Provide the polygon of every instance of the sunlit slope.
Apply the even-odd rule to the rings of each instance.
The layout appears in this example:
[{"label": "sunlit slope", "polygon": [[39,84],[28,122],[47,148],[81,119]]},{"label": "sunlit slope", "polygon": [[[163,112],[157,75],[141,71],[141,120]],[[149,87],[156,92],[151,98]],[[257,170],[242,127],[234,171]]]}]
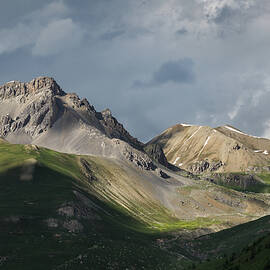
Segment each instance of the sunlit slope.
[{"label": "sunlit slope", "polygon": [[250,171],[262,169],[268,170],[270,163],[270,140],[262,138],[252,137],[230,126],[226,126],[217,128],[212,128],[205,126],[195,126],[180,124],[172,127],[166,130],[161,134],[153,139],[147,144],[160,144],[169,162],[179,167],[195,173],[212,172],[238,172],[250,170]]}]

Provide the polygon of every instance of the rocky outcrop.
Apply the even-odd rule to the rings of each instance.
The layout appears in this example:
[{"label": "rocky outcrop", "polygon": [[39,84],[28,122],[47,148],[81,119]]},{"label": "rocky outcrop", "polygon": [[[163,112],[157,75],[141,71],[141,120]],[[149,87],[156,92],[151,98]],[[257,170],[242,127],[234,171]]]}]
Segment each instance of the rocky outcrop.
[{"label": "rocky outcrop", "polygon": [[217,184],[220,184],[228,186],[240,187],[242,189],[248,189],[248,188],[260,185],[263,185],[263,182],[256,176],[251,174],[231,173],[226,173],[224,174],[213,174],[212,177],[212,181]]},{"label": "rocky outcrop", "polygon": [[13,102],[12,106],[17,103],[21,109],[17,108],[15,112],[12,109],[11,114],[2,115],[0,122],[0,136],[4,137],[13,132],[17,132],[23,129],[27,135],[34,137],[45,131],[53,125],[57,118],[59,111],[59,107],[57,103],[56,95],[61,96],[65,94],[58,85],[52,78],[44,77],[35,79],[28,83],[23,83],[14,81],[6,84],[0,87],[0,101],[4,102],[4,105],[8,104],[7,100],[12,100]]},{"label": "rocky outcrop", "polygon": [[247,168],[247,172],[261,173],[268,172],[269,174],[270,170],[270,166],[259,166],[261,167],[254,166],[250,166]]},{"label": "rocky outcrop", "polygon": [[159,168],[157,168],[156,171],[158,176],[160,176],[162,178],[166,179],[170,178],[170,176],[162,170]]},{"label": "rocky outcrop", "polygon": [[203,160],[192,164],[193,165],[189,166],[188,170],[196,174],[200,174],[206,172],[212,172],[216,171],[221,167],[225,165],[222,161],[210,162],[207,160]]},{"label": "rocky outcrop", "polygon": [[157,167],[147,155],[135,150],[135,151],[130,148],[131,147],[126,147],[123,153],[126,159],[133,163],[137,166],[142,169],[149,170],[155,170]]},{"label": "rocky outcrop", "polygon": [[242,148],[237,142],[236,145],[233,146],[233,150],[240,150]]},{"label": "rocky outcrop", "polygon": [[83,231],[83,226],[79,221],[75,220],[68,220],[63,223],[63,227],[69,231],[69,232],[74,233],[78,233]]},{"label": "rocky outcrop", "polygon": [[82,172],[86,177],[87,179],[91,181],[95,181],[97,180],[93,173],[91,169],[91,166],[87,160],[83,158],[80,158],[80,163]]},{"label": "rocky outcrop", "polygon": [[7,83],[2,86],[0,86],[0,100],[8,99],[20,96],[20,102],[24,102],[27,97],[28,96],[34,93],[36,94],[45,89],[49,90],[53,95],[65,95],[65,93],[56,82],[53,78],[47,77],[39,77],[35,79],[34,79],[28,83],[18,82],[20,81],[14,81]]},{"label": "rocky outcrop", "polygon": [[135,148],[139,150],[143,150],[143,144],[135,138],[131,136],[123,126],[123,125],[119,123],[115,117],[113,117],[111,112],[108,108],[100,113],[96,114],[101,123],[106,133],[109,137],[118,139],[122,140],[126,142]]},{"label": "rocky outcrop", "polygon": [[0,136],[6,136],[10,132],[15,132],[24,129],[25,132],[31,136],[35,136],[45,131],[54,124],[57,118],[57,114],[59,110],[57,103],[55,99],[50,91],[46,91],[35,103],[30,103],[29,105],[25,106],[23,110],[17,115],[15,119],[12,119],[10,115],[2,116],[1,122],[2,124],[0,130]]},{"label": "rocky outcrop", "polygon": [[163,166],[168,167],[168,163],[167,158],[166,158],[162,148],[159,144],[146,144],[144,148],[144,151],[155,161],[160,164],[165,165]]}]

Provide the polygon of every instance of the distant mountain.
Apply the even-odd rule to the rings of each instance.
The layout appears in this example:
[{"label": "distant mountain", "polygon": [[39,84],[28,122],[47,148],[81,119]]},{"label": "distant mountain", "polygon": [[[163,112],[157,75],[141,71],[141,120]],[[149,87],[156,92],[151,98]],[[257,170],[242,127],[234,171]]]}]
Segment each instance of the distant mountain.
[{"label": "distant mountain", "polygon": [[161,134],[150,141],[147,145],[159,145],[163,150],[168,161],[174,165],[196,174],[207,173],[242,172],[261,172],[270,170],[270,140],[263,138],[256,137],[248,135],[233,127],[228,125],[215,128],[204,126],[196,126],[184,124],[178,124],[166,130]]}]

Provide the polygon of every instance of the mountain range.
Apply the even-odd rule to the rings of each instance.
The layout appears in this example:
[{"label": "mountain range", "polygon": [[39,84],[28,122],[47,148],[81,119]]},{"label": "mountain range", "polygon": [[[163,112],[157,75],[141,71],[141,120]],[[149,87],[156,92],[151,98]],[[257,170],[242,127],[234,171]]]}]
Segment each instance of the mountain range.
[{"label": "mountain range", "polygon": [[[21,269],[22,261],[26,269],[76,269],[186,269],[201,260],[214,259],[218,266],[220,257],[230,255],[232,250],[241,249],[270,232],[268,217],[263,222],[259,218],[269,215],[270,196],[268,191],[270,180],[270,140],[251,136],[229,125],[216,128],[178,124],[168,129],[146,144],[133,137],[113,115],[109,109],[99,112],[85,99],[80,99],[77,94],[64,92],[53,78],[39,77],[27,83],[16,81],[8,82],[0,87],[0,167],[1,203],[0,214],[1,236],[4,240],[0,247],[0,269]],[[233,230],[237,230],[238,243],[235,239],[229,244],[223,234],[233,234]],[[69,244],[75,245],[78,249],[68,249]],[[212,254],[219,246],[219,255]],[[209,239],[217,245],[211,247]],[[245,230],[236,229],[245,225]],[[250,239],[245,238],[250,230]],[[201,245],[210,247],[204,250]]]}]

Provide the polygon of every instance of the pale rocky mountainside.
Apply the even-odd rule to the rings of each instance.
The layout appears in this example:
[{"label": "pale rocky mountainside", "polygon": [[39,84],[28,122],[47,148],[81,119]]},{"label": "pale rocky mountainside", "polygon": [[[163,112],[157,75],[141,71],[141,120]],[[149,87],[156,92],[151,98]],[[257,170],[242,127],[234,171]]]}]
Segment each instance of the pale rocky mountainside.
[{"label": "pale rocky mountainside", "polygon": [[13,81],[0,86],[0,136],[11,143],[32,144],[42,146],[66,153],[83,154],[88,154],[123,159],[127,159],[146,169],[150,169],[154,166],[151,160],[143,151],[143,144],[129,134],[125,129],[112,115],[108,109],[102,112],[97,112],[91,104],[85,99],[80,99],[76,94],[72,93],[68,94],[63,91],[53,78],[45,77],[39,77],[28,83]]},{"label": "pale rocky mountainside", "polygon": [[168,161],[178,167],[194,173],[236,172],[247,171],[269,171],[270,167],[270,140],[264,138],[260,138],[248,135],[230,126],[226,126],[215,128],[204,126],[196,126],[184,124],[178,124],[166,130],[161,134],[149,142],[148,145],[160,145],[163,149]]}]

